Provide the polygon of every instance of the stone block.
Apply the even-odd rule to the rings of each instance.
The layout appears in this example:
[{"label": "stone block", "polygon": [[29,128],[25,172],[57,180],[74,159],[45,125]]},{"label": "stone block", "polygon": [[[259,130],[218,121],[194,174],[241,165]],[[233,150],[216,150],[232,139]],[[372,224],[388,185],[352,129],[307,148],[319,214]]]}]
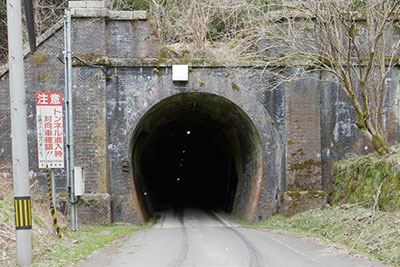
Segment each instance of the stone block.
[{"label": "stone block", "polygon": [[134,23],[130,21],[123,21],[109,20],[107,26],[107,55],[111,58],[155,58],[159,56],[160,42],[156,31],[152,26],[150,21],[139,20]]},{"label": "stone block", "polygon": [[[93,225],[110,225],[112,222],[112,217],[111,208],[112,200],[110,194],[85,194],[79,198],[77,203],[78,217],[78,224]],[[57,213],[61,213],[70,219],[71,209],[71,205],[69,201],[69,196],[64,193],[59,193],[55,198]],[[36,193],[31,196],[36,201],[48,201],[48,197],[46,193]]]},{"label": "stone block", "polygon": [[314,190],[308,191],[285,191],[281,197],[281,205],[282,203],[281,212],[286,216],[291,216],[297,213],[303,212],[312,209],[319,208],[323,207],[326,203],[326,192]]},{"label": "stone block", "polygon": [[104,1],[69,1],[68,6],[70,8],[104,8],[105,6],[105,5]]},{"label": "stone block", "polygon": [[86,194],[79,198],[78,204],[78,222],[89,225],[109,225],[112,223],[111,204],[112,203],[110,194]]},{"label": "stone block", "polygon": [[87,1],[69,1],[68,3],[68,7],[71,8],[86,8],[87,6]]},{"label": "stone block", "polygon": [[105,6],[104,7],[104,2],[102,1],[86,1],[86,7],[89,8],[104,8]]},{"label": "stone block", "polygon": [[73,17],[107,17],[108,15],[108,9],[104,8],[77,8],[72,10],[71,15]]},{"label": "stone block", "polygon": [[109,10],[105,8],[99,8],[94,10],[98,11],[95,13],[97,14],[96,17],[108,17],[109,15]]},{"label": "stone block", "polygon": [[128,11],[115,11],[111,10],[110,9],[109,14],[110,19],[121,20],[129,20],[133,19],[134,15],[134,12]]},{"label": "stone block", "polygon": [[139,20],[146,20],[148,16],[148,12],[146,11],[133,11],[134,14],[132,15],[134,15],[133,18]]}]

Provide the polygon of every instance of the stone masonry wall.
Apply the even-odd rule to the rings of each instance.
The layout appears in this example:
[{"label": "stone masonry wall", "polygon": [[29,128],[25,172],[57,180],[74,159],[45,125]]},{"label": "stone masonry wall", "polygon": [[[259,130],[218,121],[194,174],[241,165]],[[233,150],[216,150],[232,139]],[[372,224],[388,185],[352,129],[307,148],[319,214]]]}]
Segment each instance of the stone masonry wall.
[{"label": "stone masonry wall", "polygon": [[[281,178],[281,160],[282,144],[275,124],[268,114],[269,110],[274,110],[274,106],[269,107],[268,111],[262,106],[265,100],[261,81],[251,78],[252,74],[230,70],[227,78],[225,68],[193,68],[190,74],[189,82],[183,86],[172,82],[171,75],[171,67],[159,68],[157,74],[152,67],[136,68],[117,68],[113,78],[108,83],[108,99],[107,104],[109,143],[109,156],[111,165],[112,181],[112,191],[114,195],[114,215],[116,220],[125,220],[137,218],[132,216],[132,193],[130,189],[132,181],[125,171],[124,162],[130,162],[131,150],[130,143],[136,126],[142,117],[149,109],[162,100],[170,96],[183,93],[197,92],[212,93],[223,97],[231,101],[244,110],[253,122],[257,122],[256,126],[264,149],[263,154],[264,161],[263,168],[264,177],[261,187],[260,198],[256,212],[256,217],[262,218],[272,215],[276,209],[276,197]],[[232,80],[241,89],[232,88]],[[249,186],[248,192],[253,187]]]},{"label": "stone masonry wall", "polygon": [[296,80],[290,83],[286,89],[286,115],[285,119],[286,127],[287,148],[286,155],[287,164],[286,173],[286,190],[292,191],[317,190],[322,190],[321,178],[321,160],[320,155],[321,151],[320,120],[320,91],[318,87],[318,73],[310,74],[311,77],[305,77],[300,80]]},{"label": "stone masonry wall", "polygon": [[[344,158],[355,157],[355,156],[373,152],[373,146],[362,134],[355,124],[356,118],[356,114],[349,101],[339,87],[337,83],[329,82],[330,75],[323,73],[321,78],[328,82],[320,83],[321,101],[321,142],[322,176],[323,189],[328,191],[332,177],[332,169],[334,162]],[[383,107],[384,125],[386,129],[388,141],[390,145],[398,144],[400,140],[400,68],[396,67],[389,73],[386,85],[387,89]]]},{"label": "stone masonry wall", "polygon": [[[102,69],[76,62],[73,67],[75,164],[83,166],[87,170],[86,195],[80,205],[81,222],[108,224],[112,221],[123,221],[133,223],[140,223],[134,200],[135,196],[130,165],[131,141],[135,127],[146,112],[157,103],[169,96],[187,92],[213,93],[229,100],[245,111],[259,132],[263,151],[263,165],[260,171],[263,175],[258,204],[255,210],[256,219],[264,218],[278,211],[299,211],[303,208],[289,206],[292,199],[305,199],[304,207],[323,201],[323,195],[315,191],[329,189],[332,175],[332,164],[339,159],[372,151],[372,146],[362,136],[354,123],[355,115],[348,101],[335,83],[320,81],[328,78],[326,73],[316,73],[280,87],[274,91],[268,91],[265,86],[271,77],[258,78],[247,70],[233,70],[229,68],[191,61],[185,62],[191,66],[190,78],[188,84],[172,83],[171,78],[171,64],[182,63],[183,58],[160,58],[160,44],[155,31],[143,13],[119,13],[105,9],[87,10],[75,9],[73,23],[73,51],[75,55],[91,63],[103,66],[107,76]],[[64,92],[64,66],[58,59],[64,48],[64,34],[60,23],[57,28],[45,38],[36,52],[25,57],[25,67],[30,179],[38,193],[45,193],[47,189],[44,174],[37,166],[37,153],[34,93],[42,91]],[[11,179],[11,151],[8,76],[0,69],[0,179]],[[390,144],[398,143],[400,139],[400,70],[396,67],[390,74],[386,85],[388,89],[384,109],[385,120]],[[67,188],[64,170],[55,170],[57,193],[67,193]],[[89,220],[99,209],[106,215],[94,220]],[[310,196],[315,197],[318,202],[310,201]],[[140,19],[133,19],[135,14],[140,15]]]}]

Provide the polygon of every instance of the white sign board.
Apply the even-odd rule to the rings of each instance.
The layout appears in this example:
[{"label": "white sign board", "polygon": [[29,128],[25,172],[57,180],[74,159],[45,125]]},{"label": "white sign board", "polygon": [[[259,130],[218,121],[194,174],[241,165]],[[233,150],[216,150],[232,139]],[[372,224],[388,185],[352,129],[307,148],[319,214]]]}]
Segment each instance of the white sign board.
[{"label": "white sign board", "polygon": [[38,151],[38,164],[39,168],[46,168],[47,165],[50,168],[64,168],[64,140],[63,121],[62,98],[62,93],[50,92],[36,92],[36,111],[37,129]]},{"label": "white sign board", "polygon": [[172,68],[172,80],[175,81],[188,81],[188,65],[173,65]]}]

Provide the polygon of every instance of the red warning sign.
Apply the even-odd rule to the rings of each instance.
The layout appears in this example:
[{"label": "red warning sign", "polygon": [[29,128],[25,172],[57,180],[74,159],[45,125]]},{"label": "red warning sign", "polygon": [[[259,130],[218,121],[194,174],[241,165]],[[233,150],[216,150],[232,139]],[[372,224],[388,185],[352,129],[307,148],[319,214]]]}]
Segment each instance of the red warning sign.
[{"label": "red warning sign", "polygon": [[38,151],[38,162],[39,168],[46,168],[46,164],[50,168],[64,168],[64,140],[63,121],[62,98],[62,93],[50,92],[36,92],[36,108]]}]

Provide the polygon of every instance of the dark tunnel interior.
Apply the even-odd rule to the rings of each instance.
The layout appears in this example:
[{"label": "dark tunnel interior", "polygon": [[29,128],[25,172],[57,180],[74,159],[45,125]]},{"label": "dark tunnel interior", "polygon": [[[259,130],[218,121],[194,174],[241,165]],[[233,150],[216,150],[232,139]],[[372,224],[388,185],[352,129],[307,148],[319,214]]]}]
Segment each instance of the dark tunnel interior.
[{"label": "dark tunnel interior", "polygon": [[142,174],[146,179],[147,191],[155,210],[165,209],[172,205],[180,207],[219,208],[229,211],[232,207],[233,195],[236,189],[237,181],[237,176],[232,173],[233,160],[228,147],[224,147],[223,135],[213,128],[192,123],[177,124],[172,130],[167,127],[161,129],[158,138],[152,142],[143,154],[142,168]]},{"label": "dark tunnel interior", "polygon": [[254,132],[249,125],[249,120],[237,106],[225,99],[214,95],[202,93],[192,93],[175,96],[161,102],[151,109],[142,119],[135,131],[132,155],[132,162],[135,186],[139,203],[146,218],[152,217],[155,212],[171,208],[184,208],[188,207],[206,209],[216,209],[231,212],[233,208],[239,184],[247,170],[243,167],[251,168],[254,164],[245,161],[255,160]]}]

